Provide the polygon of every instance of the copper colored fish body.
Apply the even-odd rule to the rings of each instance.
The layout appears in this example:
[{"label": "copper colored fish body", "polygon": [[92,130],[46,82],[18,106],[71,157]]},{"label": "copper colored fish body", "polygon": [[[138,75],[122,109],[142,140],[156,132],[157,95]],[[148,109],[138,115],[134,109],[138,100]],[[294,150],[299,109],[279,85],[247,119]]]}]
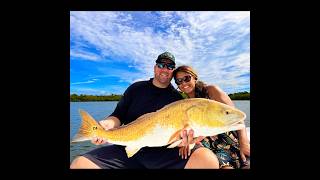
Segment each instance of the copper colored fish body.
[{"label": "copper colored fish body", "polygon": [[181,142],[180,133],[182,129],[194,129],[194,137],[203,136],[212,136],[229,131],[238,130],[244,128],[244,124],[242,123],[246,117],[245,113],[235,108],[219,102],[202,98],[192,98],[188,99],[180,100],[167,105],[161,109],[155,112],[145,114],[134,121],[130,123],[111,130],[104,130],[89,114],[82,110],[80,112],[82,119],[82,123],[78,132],[71,142],[90,140],[94,137],[106,138],[109,143],[126,146],[126,150],[128,157],[133,156],[141,147],[156,147],[165,146],[170,144],[169,148],[175,147]]}]

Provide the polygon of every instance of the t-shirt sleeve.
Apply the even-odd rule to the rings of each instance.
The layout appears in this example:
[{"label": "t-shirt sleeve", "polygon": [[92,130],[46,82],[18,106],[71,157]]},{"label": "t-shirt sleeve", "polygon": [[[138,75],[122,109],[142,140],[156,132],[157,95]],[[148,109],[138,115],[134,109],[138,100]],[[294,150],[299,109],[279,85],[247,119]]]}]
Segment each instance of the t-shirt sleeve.
[{"label": "t-shirt sleeve", "polygon": [[124,124],[126,120],[125,118],[127,114],[130,101],[130,95],[129,97],[130,92],[130,88],[128,88],[124,93],[124,94],[120,100],[119,101],[115,109],[111,115],[109,116],[114,116],[118,118],[120,121],[122,125],[123,122]]}]

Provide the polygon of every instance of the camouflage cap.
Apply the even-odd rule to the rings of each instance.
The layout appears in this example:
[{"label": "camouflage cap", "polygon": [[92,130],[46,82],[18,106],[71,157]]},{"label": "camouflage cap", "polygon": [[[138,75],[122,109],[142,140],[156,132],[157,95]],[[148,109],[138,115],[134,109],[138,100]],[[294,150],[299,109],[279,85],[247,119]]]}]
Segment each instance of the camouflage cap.
[{"label": "camouflage cap", "polygon": [[157,59],[156,62],[156,63],[161,62],[162,59],[167,59],[172,61],[174,65],[175,63],[175,57],[169,52],[165,52],[161,54],[160,54]]}]

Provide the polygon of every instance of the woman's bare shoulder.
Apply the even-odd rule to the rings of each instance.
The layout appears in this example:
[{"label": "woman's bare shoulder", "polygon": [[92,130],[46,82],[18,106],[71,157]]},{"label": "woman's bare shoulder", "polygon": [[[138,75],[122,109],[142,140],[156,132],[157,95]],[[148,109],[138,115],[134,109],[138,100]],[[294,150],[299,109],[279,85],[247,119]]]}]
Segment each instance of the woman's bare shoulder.
[{"label": "woman's bare shoulder", "polygon": [[215,93],[223,93],[223,91],[219,86],[215,85],[210,85],[206,86],[206,87],[208,91],[208,92]]},{"label": "woman's bare shoulder", "polygon": [[212,99],[229,105],[234,106],[234,105],[231,100],[229,96],[228,97],[227,93],[222,90],[219,86],[213,85],[208,85],[207,88],[208,94],[211,100]]}]

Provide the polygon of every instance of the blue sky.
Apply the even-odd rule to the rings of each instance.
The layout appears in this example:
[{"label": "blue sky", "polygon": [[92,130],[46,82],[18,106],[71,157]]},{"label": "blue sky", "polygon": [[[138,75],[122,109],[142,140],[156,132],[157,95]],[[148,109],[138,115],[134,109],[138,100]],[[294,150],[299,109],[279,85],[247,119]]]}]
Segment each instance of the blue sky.
[{"label": "blue sky", "polygon": [[[106,11],[71,11],[70,16],[70,93],[98,95],[122,94],[129,85],[139,80],[147,80],[153,76],[153,66],[158,55],[166,50],[174,54],[177,65],[190,65],[197,71],[200,80],[208,84],[217,85],[227,93],[246,91],[250,92],[250,11],[201,11],[197,12],[187,11],[137,11],[133,12],[119,11]],[[173,79],[172,84],[176,87]]]}]

